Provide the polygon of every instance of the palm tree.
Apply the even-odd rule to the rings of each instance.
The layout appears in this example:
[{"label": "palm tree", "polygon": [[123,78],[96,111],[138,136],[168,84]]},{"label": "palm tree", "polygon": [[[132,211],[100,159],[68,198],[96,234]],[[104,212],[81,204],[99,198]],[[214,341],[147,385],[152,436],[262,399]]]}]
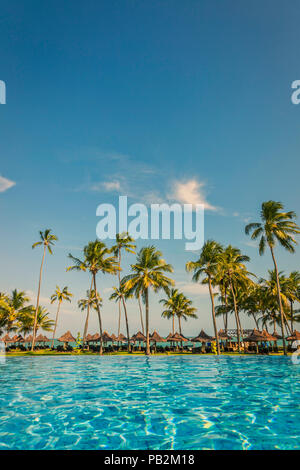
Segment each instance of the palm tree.
[{"label": "palm tree", "polygon": [[252,282],[249,278],[250,272],[248,272],[244,264],[251,259],[248,256],[242,255],[240,250],[230,245],[228,245],[223,251],[218,260],[218,266],[217,277],[222,279],[227,278],[233,301],[237,331],[238,347],[238,351],[241,352],[241,337],[243,337],[243,333],[240,320],[237,302],[237,290],[239,285],[244,289]]},{"label": "palm tree", "polygon": [[179,292],[178,289],[168,289],[166,292],[168,297],[165,299],[161,299],[160,301],[163,305],[165,309],[162,313],[162,316],[168,318],[168,319],[172,318],[172,330],[174,335],[175,329],[175,316],[178,320],[179,333],[182,334],[181,319],[187,321],[188,318],[197,318],[196,312],[196,308],[192,307],[192,301],[187,298],[184,294]]},{"label": "palm tree", "polygon": [[56,301],[58,301],[58,306],[56,314],[55,324],[53,332],[53,336],[51,346],[52,349],[54,346],[54,342],[57,325],[60,308],[63,301],[64,300],[71,302],[71,298],[73,295],[72,293],[68,292],[68,288],[69,287],[65,286],[62,291],[57,285],[56,288],[55,292],[51,297],[51,304],[55,302]]},{"label": "palm tree", "polygon": [[284,355],[287,355],[287,350],[284,335],[284,324],[283,309],[281,300],[278,268],[274,253],[274,249],[277,242],[283,247],[293,254],[295,250],[294,245],[297,243],[293,235],[300,233],[300,229],[296,223],[293,220],[296,216],[295,212],[291,211],[287,212],[282,211],[284,208],[282,203],[270,200],[266,202],[262,203],[261,214],[260,212],[262,222],[248,224],[245,228],[245,233],[248,234],[252,233],[251,238],[254,240],[260,238],[259,245],[259,254],[264,255],[266,245],[268,245],[270,250],[276,274],[277,296],[281,321],[281,329]]},{"label": "palm tree", "polygon": [[85,340],[87,335],[90,310],[91,308],[97,311],[97,298],[101,308],[102,306],[102,299],[99,295],[99,293],[97,297],[95,292],[95,291],[91,289],[86,291],[86,298],[83,298],[78,301],[78,306],[82,311],[87,310],[87,314],[84,328],[83,339],[83,345],[85,344]]},{"label": "palm tree", "polygon": [[0,302],[0,306],[1,320],[2,328],[4,327],[8,333],[11,331],[17,331],[17,322],[22,314],[26,313],[30,311],[31,313],[32,305],[25,305],[30,299],[24,291],[19,291],[15,288],[10,295],[1,294]]},{"label": "palm tree", "polygon": [[46,252],[47,249],[50,254],[52,254],[52,247],[54,244],[54,242],[58,240],[57,236],[51,234],[51,229],[46,229],[44,232],[40,231],[40,241],[36,242],[32,245],[32,248],[43,245],[43,254],[40,269],[38,288],[36,307],[35,312],[35,316],[33,332],[33,337],[31,350],[33,351],[34,349],[36,335],[37,325],[37,319],[39,304],[40,292],[43,266]]},{"label": "palm tree", "polygon": [[202,284],[208,284],[212,310],[212,317],[216,341],[217,347],[217,354],[220,355],[220,349],[218,333],[216,322],[215,309],[214,303],[213,284],[215,283],[218,270],[218,265],[223,248],[220,244],[213,240],[207,240],[203,246],[198,260],[194,262],[192,260],[186,264],[186,270],[189,272],[193,272],[193,276],[192,278],[194,282],[198,282],[203,276]]},{"label": "palm tree", "polygon": [[[132,298],[132,296],[126,288],[125,284],[121,282],[119,286],[120,287],[113,287],[113,292],[110,297],[109,300],[113,300],[118,303],[119,307],[118,331],[118,338],[120,334],[120,322],[121,318],[120,315],[121,301],[124,301],[125,305],[125,310],[126,308],[126,300],[130,298]],[[130,339],[129,337],[128,346],[128,351],[130,347]],[[125,318],[126,320],[126,316],[125,314]],[[127,329],[127,333],[128,335],[128,331]]]},{"label": "palm tree", "polygon": [[146,355],[150,355],[149,328],[149,289],[153,289],[154,292],[158,292],[161,289],[165,289],[174,284],[174,281],[167,277],[165,273],[173,272],[173,267],[162,258],[162,253],[153,246],[149,246],[141,249],[138,253],[136,263],[130,266],[134,273],[124,277],[123,282],[130,293],[136,293],[137,296],[142,295],[145,301],[146,319]]},{"label": "palm tree", "polygon": [[294,312],[293,305],[295,301],[300,301],[300,273],[297,271],[292,271],[287,279],[287,297],[290,303],[290,311],[291,329],[292,334],[294,330]]},{"label": "palm tree", "polygon": [[69,258],[73,259],[74,265],[67,268],[66,270],[89,271],[91,275],[95,292],[96,301],[100,334],[100,355],[104,354],[103,353],[102,328],[102,321],[100,307],[100,298],[97,290],[96,281],[96,276],[98,272],[102,272],[104,274],[116,274],[119,268],[117,261],[115,256],[110,256],[112,250],[108,249],[103,242],[96,240],[95,242],[90,242],[85,246],[83,251],[85,259],[81,260],[69,254]]},{"label": "palm tree", "polygon": [[39,305],[38,311],[36,316],[35,307],[31,306],[32,307],[31,312],[28,310],[20,315],[18,322],[18,328],[21,333],[27,334],[33,330],[36,324],[36,333],[40,329],[47,331],[53,331],[54,321],[49,318],[49,312],[43,307]]},{"label": "palm tree", "polygon": [[[135,254],[135,250],[136,246],[134,243],[134,239],[127,233],[129,232],[125,232],[121,234],[117,233],[116,236],[116,245],[111,248],[117,258],[118,262],[119,270],[118,269],[119,290],[120,296],[118,300],[119,302],[119,318],[121,313],[121,301],[123,306],[125,318],[127,335],[128,348],[128,352],[130,352],[130,339],[128,318],[126,304],[125,300],[125,296],[121,287],[121,279],[120,275],[121,269],[121,261],[122,249],[130,253]],[[120,317],[119,319],[119,325],[120,323]]]}]

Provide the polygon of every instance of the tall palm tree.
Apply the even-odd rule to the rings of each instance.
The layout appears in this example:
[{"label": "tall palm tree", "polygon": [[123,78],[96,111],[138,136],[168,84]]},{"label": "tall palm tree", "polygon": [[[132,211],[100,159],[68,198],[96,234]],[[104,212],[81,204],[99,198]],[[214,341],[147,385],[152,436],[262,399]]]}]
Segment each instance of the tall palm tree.
[{"label": "tall palm tree", "polygon": [[[113,300],[118,303],[119,307],[119,312],[120,314],[121,302],[122,301],[124,301],[125,305],[125,309],[126,307],[126,300],[130,298],[132,298],[132,296],[126,288],[125,284],[121,282],[119,286],[120,287],[113,287],[113,291],[109,299],[109,300]],[[119,313],[118,324],[118,338],[120,334],[120,322],[121,318]],[[130,347],[130,340],[129,338],[128,345],[128,350]],[[129,329],[126,333],[128,334]],[[126,319],[126,314],[125,317]]]},{"label": "tall palm tree", "polygon": [[101,307],[102,307],[102,299],[99,294],[96,297],[96,294],[94,290],[91,289],[86,291],[86,298],[83,298],[78,301],[78,306],[81,310],[82,311],[87,310],[87,314],[84,328],[83,339],[83,345],[85,344],[88,328],[90,309],[95,309],[93,310],[97,311],[97,297]]},{"label": "tall palm tree", "polygon": [[112,251],[101,241],[96,240],[96,241],[87,243],[89,244],[84,247],[83,254],[84,254],[83,261],[69,254],[69,258],[74,262],[74,265],[67,268],[66,270],[89,271],[91,275],[95,292],[96,301],[100,334],[100,347],[99,354],[103,355],[102,325],[102,321],[100,307],[100,299],[97,288],[96,281],[96,276],[98,272],[102,272],[104,274],[116,274],[119,268],[117,260],[115,256],[110,256]]},{"label": "tall palm tree", "polygon": [[216,281],[216,278],[218,270],[218,265],[223,248],[220,244],[213,240],[207,240],[203,246],[198,260],[196,262],[191,261],[186,264],[186,270],[189,272],[193,272],[193,276],[192,278],[194,282],[198,282],[202,277],[202,284],[208,284],[210,297],[211,301],[211,308],[213,324],[217,347],[217,354],[220,355],[220,350],[219,339],[216,321],[214,299],[213,289],[213,285]]},{"label": "tall palm tree", "polygon": [[251,238],[254,240],[260,238],[259,245],[259,254],[264,255],[266,245],[268,245],[270,250],[276,274],[277,292],[277,296],[281,321],[281,329],[284,355],[287,355],[286,342],[284,336],[284,321],[283,310],[280,292],[280,287],[277,262],[275,257],[274,250],[276,243],[277,242],[289,252],[294,253],[295,250],[294,245],[297,243],[293,235],[300,233],[300,228],[294,221],[296,215],[294,211],[284,212],[283,203],[270,200],[266,202],[262,203],[261,214],[260,212],[262,222],[252,223],[248,224],[245,228],[245,233],[248,234],[252,233]]},{"label": "tall palm tree", "polygon": [[149,326],[149,289],[151,289],[155,292],[157,292],[161,289],[165,289],[174,284],[174,281],[167,277],[165,273],[173,272],[173,267],[162,258],[162,253],[153,246],[149,246],[141,249],[138,253],[136,263],[131,266],[133,273],[123,278],[123,282],[130,293],[136,293],[136,295],[142,295],[145,301],[146,319],[146,355],[150,355]]},{"label": "tall palm tree", "polygon": [[230,290],[232,295],[234,308],[237,331],[238,347],[239,352],[241,352],[241,337],[243,337],[242,329],[239,315],[236,295],[238,286],[239,285],[244,288],[251,282],[249,278],[250,273],[247,270],[244,263],[250,260],[249,256],[242,255],[240,250],[230,245],[228,245],[219,256],[216,276],[217,280],[227,278]]},{"label": "tall palm tree", "polygon": [[61,305],[64,300],[71,302],[71,297],[74,295],[68,291],[68,287],[66,286],[61,290],[58,285],[57,287],[56,285],[55,293],[51,296],[51,304],[55,302],[56,301],[58,301],[58,305],[56,315],[55,324],[53,332],[53,336],[51,346],[52,349],[54,346],[54,342],[57,325],[58,321],[58,317]]},{"label": "tall palm tree", "polygon": [[[128,318],[126,304],[125,300],[125,296],[121,287],[121,262],[122,250],[130,253],[135,254],[135,250],[136,246],[134,242],[134,239],[130,236],[128,232],[124,232],[120,234],[118,232],[116,235],[116,244],[112,248],[113,251],[118,260],[118,264],[119,268],[118,273],[119,286],[119,290],[120,296],[118,301],[119,305],[119,318],[121,311],[121,301],[123,306],[125,318],[127,335],[128,351],[129,353],[131,348],[130,345],[130,338]],[[120,317],[119,319],[119,325],[120,323]]]},{"label": "tall palm tree", "polygon": [[46,251],[48,250],[49,253],[52,254],[52,247],[54,244],[54,242],[58,240],[57,236],[51,233],[51,229],[46,229],[44,232],[40,231],[40,240],[32,245],[32,249],[38,246],[43,246],[43,254],[40,269],[38,288],[37,299],[36,305],[35,316],[33,332],[33,337],[31,350],[33,351],[34,349],[36,335],[37,323],[37,318],[39,306],[40,292],[42,276],[43,267]]}]

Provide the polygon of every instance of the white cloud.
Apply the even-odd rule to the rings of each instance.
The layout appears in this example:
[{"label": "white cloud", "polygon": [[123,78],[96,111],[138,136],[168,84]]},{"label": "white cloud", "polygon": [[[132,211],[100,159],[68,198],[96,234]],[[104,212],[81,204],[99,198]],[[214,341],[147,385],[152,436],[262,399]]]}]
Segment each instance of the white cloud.
[{"label": "white cloud", "polygon": [[16,183],[0,175],[0,192],[4,192],[15,185]]},{"label": "white cloud", "polygon": [[[202,296],[209,296],[209,292],[208,285],[206,285],[194,282],[187,282],[189,283],[183,282],[177,282],[175,287],[178,287],[180,291],[182,291],[186,294]],[[214,290],[215,293],[218,290]]]},{"label": "white cloud", "polygon": [[169,198],[177,201],[183,204],[191,204],[195,205],[200,204],[204,204],[204,209],[214,211],[218,208],[212,205],[207,201],[203,190],[205,185],[203,182],[200,182],[195,179],[191,179],[184,182],[180,181],[175,181],[174,186],[170,195],[169,194]]},{"label": "white cloud", "polygon": [[[30,298],[30,303],[34,304],[35,306],[37,299],[37,297],[36,293],[31,290],[27,290],[26,293]],[[48,297],[42,296],[40,295],[39,301],[41,306],[50,305],[51,305],[51,299]]]},{"label": "white cloud", "polygon": [[119,181],[103,181],[105,182],[96,183],[91,185],[90,189],[94,191],[100,191],[115,192],[119,192],[121,189],[121,185]]}]

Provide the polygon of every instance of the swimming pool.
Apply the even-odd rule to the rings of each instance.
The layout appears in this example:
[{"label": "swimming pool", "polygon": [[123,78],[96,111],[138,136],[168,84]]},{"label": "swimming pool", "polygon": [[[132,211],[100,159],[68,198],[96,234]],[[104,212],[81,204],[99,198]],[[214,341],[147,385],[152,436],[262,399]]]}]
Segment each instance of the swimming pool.
[{"label": "swimming pool", "polygon": [[300,366],[293,364],[290,358],[280,357],[260,357],[172,356],[168,357],[72,356],[58,357],[12,357],[0,364],[0,449],[150,449],[154,450],[179,449],[300,449]]}]

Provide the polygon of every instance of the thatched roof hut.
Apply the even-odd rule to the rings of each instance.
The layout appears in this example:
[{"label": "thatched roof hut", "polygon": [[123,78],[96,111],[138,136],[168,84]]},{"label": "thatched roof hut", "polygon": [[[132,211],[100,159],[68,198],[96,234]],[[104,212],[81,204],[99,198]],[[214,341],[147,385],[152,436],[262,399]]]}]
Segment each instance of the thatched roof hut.
[{"label": "thatched roof hut", "polygon": [[212,341],[214,338],[206,334],[203,329],[202,329],[198,335],[198,336],[192,339],[191,341],[194,342],[198,342],[203,343]]},{"label": "thatched roof hut", "polygon": [[35,340],[35,342],[44,342],[45,340],[43,335],[41,334],[37,336]]},{"label": "thatched roof hut", "polygon": [[226,330],[221,329],[218,333],[219,339],[224,340],[229,340],[229,342],[232,338],[232,337],[228,335],[225,331]]},{"label": "thatched roof hut", "polygon": [[8,334],[6,334],[2,339],[3,342],[6,343],[11,342],[12,340]]},{"label": "thatched roof hut", "polygon": [[85,339],[86,342],[88,342],[92,341],[92,335],[90,334],[88,334]]},{"label": "thatched roof hut", "polygon": [[96,334],[92,335],[92,337],[91,341],[96,342],[100,341],[100,334],[98,333],[94,333]]},{"label": "thatched roof hut", "polygon": [[277,338],[273,336],[264,329],[262,332],[262,333],[265,337],[267,341],[277,341]]},{"label": "thatched roof hut", "polygon": [[275,331],[272,333],[272,335],[275,339],[276,337],[276,340],[278,340],[282,339],[282,336]]},{"label": "thatched roof hut", "polygon": [[291,336],[287,337],[287,341],[293,341],[300,340],[300,332],[296,330],[295,329]]},{"label": "thatched roof hut", "polygon": [[256,329],[254,329],[251,334],[247,337],[242,340],[245,342],[258,342],[267,341],[266,336],[261,332],[260,332]]},{"label": "thatched roof hut", "polygon": [[155,329],[154,331],[150,336],[149,340],[156,343],[157,342],[165,342],[166,340],[159,335],[156,331]]},{"label": "thatched roof hut", "polygon": [[70,331],[68,331],[57,340],[64,343],[75,342],[76,340],[72,335]]},{"label": "thatched roof hut", "polygon": [[120,333],[116,340],[119,342],[122,342],[127,341],[127,338],[121,333]]},{"label": "thatched roof hut", "polygon": [[115,342],[117,341],[117,338],[115,334],[112,334],[111,337],[112,341]]},{"label": "thatched roof hut", "polygon": [[133,334],[132,340],[135,341],[144,342],[146,341],[146,337],[145,336],[142,332],[138,331],[134,336]]},{"label": "thatched roof hut", "polygon": [[33,341],[33,337],[34,336],[30,335],[26,337],[25,336],[24,341],[26,343],[31,343]]},{"label": "thatched roof hut", "polygon": [[186,339],[183,335],[180,335],[177,331],[172,337],[172,341],[176,341],[181,342],[188,341],[187,337]]},{"label": "thatched roof hut", "polygon": [[104,343],[105,341],[105,343],[109,341],[112,341],[112,339],[110,335],[109,335],[107,331],[104,331],[102,335],[102,339]]}]

